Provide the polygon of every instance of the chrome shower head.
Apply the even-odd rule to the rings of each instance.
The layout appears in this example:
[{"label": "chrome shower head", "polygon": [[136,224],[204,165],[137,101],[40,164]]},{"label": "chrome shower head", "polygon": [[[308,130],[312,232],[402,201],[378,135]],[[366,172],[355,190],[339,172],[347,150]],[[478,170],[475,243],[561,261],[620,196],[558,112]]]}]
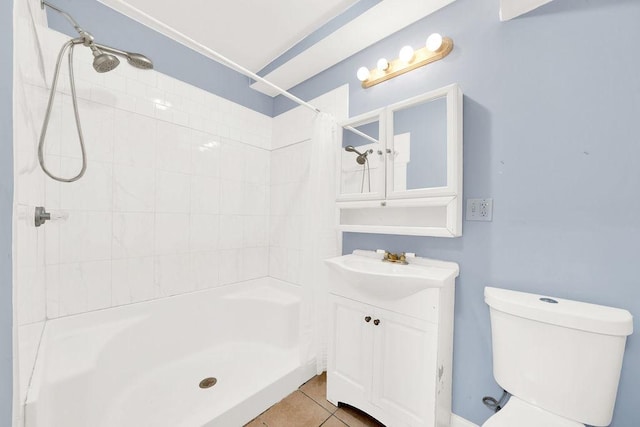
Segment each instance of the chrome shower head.
[{"label": "chrome shower head", "polygon": [[93,67],[98,73],[103,73],[108,72],[112,70],[118,66],[120,62],[116,56],[103,52],[99,49],[92,45],[90,47],[92,51],[94,56]]},{"label": "chrome shower head", "polygon": [[140,69],[153,69],[153,62],[147,57],[141,54],[123,51],[122,50],[96,43],[95,46],[100,50],[125,57],[130,65]]},{"label": "chrome shower head", "polygon": [[150,59],[143,55],[138,53],[128,53],[127,51],[126,58],[129,64],[137,68],[142,69],[153,69],[153,63]]}]

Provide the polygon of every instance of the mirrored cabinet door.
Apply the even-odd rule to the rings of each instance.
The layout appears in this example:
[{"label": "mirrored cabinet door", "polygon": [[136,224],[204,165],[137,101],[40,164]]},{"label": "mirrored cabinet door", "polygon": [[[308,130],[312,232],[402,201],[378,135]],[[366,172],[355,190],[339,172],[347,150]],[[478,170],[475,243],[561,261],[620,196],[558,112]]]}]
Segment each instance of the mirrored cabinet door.
[{"label": "mirrored cabinet door", "polygon": [[386,138],[388,150],[387,156],[387,199],[453,195],[457,195],[461,172],[461,131],[461,95],[457,86],[450,86],[388,107],[386,116],[387,124]]},{"label": "mirrored cabinet door", "polygon": [[363,116],[357,117],[342,124],[340,140],[340,148],[338,154],[339,176],[338,183],[339,187],[338,194],[338,201],[381,199],[385,196],[385,164],[384,147],[381,141],[384,125],[380,118],[380,112],[373,112]]}]

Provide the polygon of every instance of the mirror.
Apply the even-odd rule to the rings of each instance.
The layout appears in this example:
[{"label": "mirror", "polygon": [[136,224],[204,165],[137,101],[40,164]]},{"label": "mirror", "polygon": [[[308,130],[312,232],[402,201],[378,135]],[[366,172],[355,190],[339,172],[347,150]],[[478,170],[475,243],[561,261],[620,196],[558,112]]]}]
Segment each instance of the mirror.
[{"label": "mirror", "polygon": [[447,101],[445,96],[434,99],[428,100],[399,109],[393,112],[393,121],[392,125],[393,137],[391,146],[393,155],[393,192],[440,187],[445,187],[447,183]]},{"label": "mirror", "polygon": [[384,175],[384,164],[380,154],[380,124],[379,115],[365,118],[343,126],[340,153],[340,194],[362,196],[379,194],[384,193],[384,183],[379,178],[381,171]]}]

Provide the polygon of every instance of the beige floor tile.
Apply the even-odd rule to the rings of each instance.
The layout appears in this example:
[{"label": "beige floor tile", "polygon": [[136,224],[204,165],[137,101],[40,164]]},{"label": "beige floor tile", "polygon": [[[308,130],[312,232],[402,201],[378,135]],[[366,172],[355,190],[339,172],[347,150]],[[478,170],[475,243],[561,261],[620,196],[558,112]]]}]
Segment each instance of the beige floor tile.
[{"label": "beige floor tile", "polygon": [[320,375],[316,376],[300,387],[300,390],[330,412],[334,413],[338,408],[330,402],[326,400],[326,372],[324,372]]},{"label": "beige floor tile", "polygon": [[348,427],[347,425],[334,416],[333,416],[323,423],[321,427]]},{"label": "beige floor tile", "polygon": [[259,417],[250,422],[243,427],[268,427],[267,424],[265,424]]},{"label": "beige floor tile", "polygon": [[350,427],[384,427],[384,425],[380,423],[372,417],[363,412],[358,410],[358,409],[346,406],[342,406],[334,414],[335,417],[339,419],[345,423]]},{"label": "beige floor tile", "polygon": [[326,410],[300,391],[296,391],[272,407],[260,416],[259,420],[264,423],[269,427],[318,427],[332,415]]}]

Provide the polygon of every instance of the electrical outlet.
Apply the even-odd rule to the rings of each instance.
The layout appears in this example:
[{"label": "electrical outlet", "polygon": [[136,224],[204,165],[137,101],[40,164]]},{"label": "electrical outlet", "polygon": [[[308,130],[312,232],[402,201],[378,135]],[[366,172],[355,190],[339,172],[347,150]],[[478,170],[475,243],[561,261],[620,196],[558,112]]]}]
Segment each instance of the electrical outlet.
[{"label": "electrical outlet", "polygon": [[486,198],[484,199],[468,199],[467,201],[466,220],[471,221],[492,221],[492,204],[493,200],[490,198]]}]

